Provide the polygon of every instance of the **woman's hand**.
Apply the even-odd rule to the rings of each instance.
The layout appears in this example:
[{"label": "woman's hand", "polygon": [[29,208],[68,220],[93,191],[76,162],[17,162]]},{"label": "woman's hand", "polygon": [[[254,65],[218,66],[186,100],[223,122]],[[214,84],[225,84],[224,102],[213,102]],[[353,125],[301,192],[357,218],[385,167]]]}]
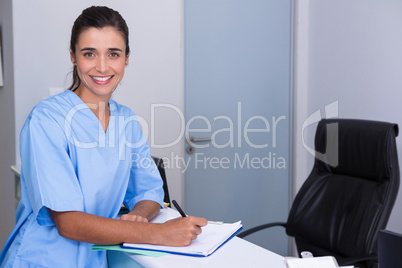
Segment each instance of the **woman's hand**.
[{"label": "woman's hand", "polygon": [[202,232],[201,226],[202,227],[208,224],[207,219],[190,216],[186,217],[182,217],[170,220],[156,226],[155,227],[159,229],[154,231],[157,238],[154,244],[158,244],[168,246],[187,246],[191,244],[192,240],[195,240]]},{"label": "woman's hand", "polygon": [[157,203],[153,201],[146,200],[142,200],[135,205],[132,211],[131,211],[127,214],[121,215],[120,220],[130,221],[135,222],[147,222],[157,215],[160,209],[160,205]]},{"label": "woman's hand", "polygon": [[136,222],[146,222],[144,223],[148,222],[148,219],[145,217],[141,215],[131,214],[124,214],[120,217],[120,220],[122,220]]}]

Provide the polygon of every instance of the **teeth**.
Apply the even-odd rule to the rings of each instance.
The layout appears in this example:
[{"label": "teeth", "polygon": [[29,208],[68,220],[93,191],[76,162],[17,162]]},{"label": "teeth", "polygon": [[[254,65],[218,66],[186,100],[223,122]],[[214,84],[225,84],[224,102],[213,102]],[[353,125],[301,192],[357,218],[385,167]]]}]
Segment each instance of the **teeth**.
[{"label": "teeth", "polygon": [[94,80],[98,81],[102,81],[102,82],[107,80],[111,78],[112,76],[105,77],[101,77],[91,76]]}]

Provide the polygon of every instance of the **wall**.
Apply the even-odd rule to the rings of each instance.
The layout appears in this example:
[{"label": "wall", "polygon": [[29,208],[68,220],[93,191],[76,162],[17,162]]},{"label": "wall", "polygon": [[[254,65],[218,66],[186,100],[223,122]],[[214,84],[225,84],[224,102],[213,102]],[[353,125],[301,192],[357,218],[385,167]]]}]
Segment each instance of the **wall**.
[{"label": "wall", "polygon": [[[339,117],[377,120],[393,122],[402,127],[402,108],[401,104],[402,94],[401,88],[402,82],[402,16],[402,2],[395,0],[386,1],[366,0],[357,0],[353,1],[345,0],[321,0],[319,1],[299,1],[298,27],[297,72],[296,88],[297,96],[296,172],[297,176],[295,185],[296,191],[301,185],[311,169],[313,157],[301,146],[301,128],[304,121],[317,110],[321,110],[321,115],[325,116],[324,107],[338,100],[338,107]],[[402,193],[400,193],[395,205],[387,228],[402,233]],[[312,139],[316,126],[311,125],[305,132],[307,144],[313,145]],[[400,163],[402,168],[402,138],[398,136],[397,141]]]},{"label": "wall", "polygon": [[[15,164],[15,151],[14,147],[15,141],[14,118],[14,96],[13,92],[14,86],[13,53],[12,11],[12,0],[2,0],[0,3],[0,28],[2,48],[4,87],[0,87],[0,175],[0,216],[0,247],[1,249],[5,242],[15,223],[14,212],[15,214],[14,189],[14,178],[10,168],[11,165]],[[13,215],[8,217],[3,215]]]},{"label": "wall", "polygon": [[[160,109],[155,110],[154,129],[151,120],[151,104],[169,104],[182,111],[184,106],[183,49],[183,0],[160,1],[162,0],[110,1],[75,0],[67,1],[38,0],[34,1],[22,0],[1,0],[1,21],[6,20],[5,31],[15,37],[7,39],[9,61],[14,64],[14,74],[7,74],[16,81],[14,87],[0,89],[1,135],[0,174],[9,176],[0,182],[0,215],[10,215],[0,219],[3,227],[3,219],[7,219],[7,227],[0,230],[1,238],[8,236],[14,223],[14,192],[12,176],[9,168],[11,164],[20,163],[19,150],[19,133],[29,113],[36,103],[49,96],[49,87],[67,88],[70,82],[72,66],[69,54],[69,39],[73,22],[83,9],[92,5],[106,5],[119,11],[125,19],[130,29],[130,42],[131,52],[129,65],[126,69],[125,77],[112,97],[119,102],[130,107],[144,120],[144,127],[148,127],[148,140],[151,140],[150,132],[155,131],[154,139],[157,144],[165,144],[176,139],[179,121]],[[171,197],[181,202],[183,198],[183,175],[179,169],[170,167],[166,169]],[[151,154],[167,158],[172,153],[176,155],[183,155],[185,144],[181,141],[166,148],[151,148]],[[3,143],[10,147],[7,151],[3,150]],[[8,133],[3,132],[4,126],[8,126]],[[4,244],[5,240],[0,240],[0,248]],[[11,63],[6,70],[13,70]],[[15,121],[12,120],[15,110]],[[11,13],[13,22],[11,26]]]}]

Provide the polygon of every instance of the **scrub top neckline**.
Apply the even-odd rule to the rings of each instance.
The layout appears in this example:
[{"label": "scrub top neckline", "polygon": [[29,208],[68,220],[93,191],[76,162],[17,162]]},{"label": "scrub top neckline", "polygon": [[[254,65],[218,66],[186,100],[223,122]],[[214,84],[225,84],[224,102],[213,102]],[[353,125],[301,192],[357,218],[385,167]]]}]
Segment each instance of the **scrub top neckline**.
[{"label": "scrub top neckline", "polygon": [[112,103],[112,98],[109,98],[108,103],[109,108],[110,116],[107,128],[106,127],[106,131],[104,130],[102,125],[99,119],[98,118],[92,111],[88,106],[76,93],[71,90],[66,90],[66,92],[71,92],[68,94],[72,95],[71,94],[73,95],[73,100],[72,98],[73,104],[78,105],[83,104],[88,108],[84,110],[87,114],[97,120],[98,124],[98,125],[101,129],[103,134],[107,134],[109,132],[110,124],[110,117],[111,119],[113,115],[114,117],[114,110],[115,110]]}]

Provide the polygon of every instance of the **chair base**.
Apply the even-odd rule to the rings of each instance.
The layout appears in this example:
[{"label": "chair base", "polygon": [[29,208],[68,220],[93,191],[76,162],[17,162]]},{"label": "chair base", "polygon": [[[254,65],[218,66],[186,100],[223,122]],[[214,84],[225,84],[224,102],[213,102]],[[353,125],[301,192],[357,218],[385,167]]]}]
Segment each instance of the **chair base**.
[{"label": "chair base", "polygon": [[[308,251],[312,253],[314,257],[323,256],[334,256],[340,266],[353,265],[360,268],[378,268],[378,260],[376,256],[370,256],[359,258],[353,258],[337,255],[331,252],[327,251],[323,249],[310,244],[300,239],[295,239],[296,244],[299,256],[301,257],[300,253],[304,251]],[[367,260],[360,261],[365,258]]]}]

